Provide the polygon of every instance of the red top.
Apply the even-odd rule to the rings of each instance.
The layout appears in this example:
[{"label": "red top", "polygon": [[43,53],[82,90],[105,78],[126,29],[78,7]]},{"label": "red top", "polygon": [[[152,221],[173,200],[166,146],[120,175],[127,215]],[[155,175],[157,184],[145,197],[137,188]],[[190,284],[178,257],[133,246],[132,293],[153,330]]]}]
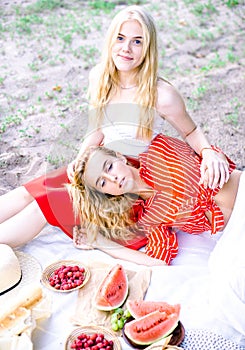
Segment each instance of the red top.
[{"label": "red top", "polygon": [[[176,234],[173,229],[178,229],[193,234],[200,233],[209,230],[214,234],[222,228],[224,224],[224,219],[221,211],[214,201],[214,197],[219,191],[219,187],[213,190],[209,188],[205,189],[203,185],[199,185],[201,158],[183,141],[160,134],[152,141],[147,152],[140,154],[140,160],[141,164],[140,171],[141,178],[156,191],[155,194],[145,201],[139,200],[135,203],[134,210],[136,219],[144,228],[147,234],[148,240],[146,247],[146,252],[149,256],[163,260],[168,264],[172,259],[176,257],[178,250],[178,244]],[[212,218],[212,225],[208,220],[204,211],[210,211]],[[230,173],[235,169],[235,165],[229,158]],[[213,149],[219,151],[218,147]]]}]

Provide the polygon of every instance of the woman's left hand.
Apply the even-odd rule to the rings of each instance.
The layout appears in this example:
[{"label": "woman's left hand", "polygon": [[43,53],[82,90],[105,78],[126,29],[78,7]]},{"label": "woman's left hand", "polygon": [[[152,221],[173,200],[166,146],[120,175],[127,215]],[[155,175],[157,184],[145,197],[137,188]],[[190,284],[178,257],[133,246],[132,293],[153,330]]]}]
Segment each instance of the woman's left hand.
[{"label": "woman's left hand", "polygon": [[204,184],[205,189],[208,187],[212,189],[216,188],[218,185],[221,189],[225,183],[229,180],[229,164],[226,157],[222,152],[218,152],[214,150],[207,148],[208,149],[203,149],[202,156],[203,157],[200,169],[201,173],[201,177],[200,184]]},{"label": "woman's left hand", "polygon": [[91,243],[88,242],[86,230],[82,228],[74,227],[73,234],[73,243],[76,248],[85,250],[89,250],[94,249],[94,248]]}]

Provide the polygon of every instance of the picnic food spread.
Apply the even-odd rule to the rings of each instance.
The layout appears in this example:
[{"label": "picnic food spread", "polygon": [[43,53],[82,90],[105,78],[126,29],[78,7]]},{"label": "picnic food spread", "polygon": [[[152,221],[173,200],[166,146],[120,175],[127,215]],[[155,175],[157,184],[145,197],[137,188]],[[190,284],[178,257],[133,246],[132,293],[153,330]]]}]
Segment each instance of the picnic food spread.
[{"label": "picnic food spread", "polygon": [[[132,347],[143,345],[145,347],[164,337],[166,338],[177,326],[179,319],[180,305],[171,305],[165,302],[144,301],[141,296],[137,300],[132,287],[132,293],[130,295],[129,281],[132,277],[129,272],[121,264],[117,264],[102,270],[106,273],[100,275],[100,283],[98,283],[96,289],[90,289],[90,295],[85,295],[90,299],[94,299],[92,305],[103,315],[110,319],[110,327],[106,322],[104,328],[99,324],[89,324],[85,327],[76,328],[67,338],[66,345],[67,350],[79,350],[83,349],[90,350],[97,350],[101,349],[110,350],[121,350],[119,338],[122,334],[126,337]],[[6,350],[10,349],[13,344],[13,337],[10,345],[6,343],[4,336],[10,334],[17,337],[23,341],[28,329],[32,330],[36,325],[36,320],[50,316],[52,311],[43,304],[41,305],[42,315],[38,315],[35,311],[35,306],[41,304],[45,298],[45,294],[40,284],[37,285],[24,287],[18,297],[6,311],[0,314],[0,344],[4,341],[4,345]],[[55,292],[72,292],[83,287],[90,280],[91,270],[80,261],[62,260],[51,264],[44,269],[41,278],[42,285]],[[29,331],[28,343],[26,343],[26,350],[31,350],[33,344],[29,341],[31,333]],[[22,349],[16,341],[15,350]],[[138,281],[143,279],[139,277]],[[157,327],[154,325],[158,323]]]},{"label": "picnic food spread", "polygon": [[[179,323],[180,309],[180,304],[172,305],[164,301],[145,301],[141,299],[130,298],[129,277],[128,279],[127,271],[122,264],[117,264],[103,270],[106,273],[101,273],[99,282],[94,290],[94,295],[91,295],[91,288],[89,294],[83,293],[83,298],[93,298],[92,306],[102,314],[101,323],[107,313],[110,317],[110,327],[108,327],[108,323],[104,323],[106,331],[113,334],[117,338],[123,335],[132,347],[146,347],[164,338],[167,345],[170,340],[172,332],[177,328]],[[108,340],[105,333],[99,331],[101,324],[94,325],[94,320],[91,320],[91,324],[88,324],[88,329],[77,329],[75,335],[72,339],[70,334],[67,350],[74,349],[78,350],[83,349],[98,349],[102,348],[108,350],[116,349],[113,342]],[[62,270],[55,271],[58,275],[69,270],[63,266]],[[94,327],[94,332],[91,333],[90,325]],[[100,338],[104,340],[97,342]]]}]

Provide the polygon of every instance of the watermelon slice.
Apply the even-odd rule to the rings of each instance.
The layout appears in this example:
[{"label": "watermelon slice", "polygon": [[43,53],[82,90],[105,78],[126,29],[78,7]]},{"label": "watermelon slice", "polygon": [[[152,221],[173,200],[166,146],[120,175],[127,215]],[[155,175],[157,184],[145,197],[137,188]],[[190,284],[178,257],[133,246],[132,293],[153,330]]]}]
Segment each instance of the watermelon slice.
[{"label": "watermelon slice", "polygon": [[172,333],[177,326],[179,320],[179,316],[176,312],[168,315],[164,312],[161,312],[157,310],[137,319],[136,319],[125,324],[124,329],[124,333],[127,338],[134,344],[143,345],[149,345],[167,336]]},{"label": "watermelon slice", "polygon": [[127,308],[132,316],[136,319],[146,315],[154,311],[157,311],[164,312],[168,315],[175,313],[179,315],[180,311],[180,304],[171,305],[166,302],[162,301],[155,301],[135,300],[127,300]]},{"label": "watermelon slice", "polygon": [[106,311],[110,311],[119,307],[123,304],[127,297],[128,293],[128,280],[127,275],[122,265],[117,264],[110,270],[100,284],[95,296],[95,307],[100,310]]}]

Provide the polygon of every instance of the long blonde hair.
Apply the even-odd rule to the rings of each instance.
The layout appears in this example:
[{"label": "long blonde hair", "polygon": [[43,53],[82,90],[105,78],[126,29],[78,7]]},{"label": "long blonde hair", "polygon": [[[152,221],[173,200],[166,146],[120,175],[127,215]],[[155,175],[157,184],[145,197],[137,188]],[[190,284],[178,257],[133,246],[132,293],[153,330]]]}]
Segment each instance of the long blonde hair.
[{"label": "long blonde hair", "polygon": [[66,185],[73,204],[73,208],[75,216],[80,218],[80,221],[83,227],[89,233],[88,238],[91,242],[97,237],[98,232],[102,233],[106,238],[124,240],[134,237],[133,229],[136,224],[132,219],[132,206],[135,201],[137,196],[128,194],[128,195],[113,196],[99,192],[98,190],[90,186],[88,186],[84,180],[84,174],[87,162],[94,152],[98,151],[117,158],[116,152],[100,146],[91,146],[77,161],[75,167],[74,178],[72,183]]},{"label": "long blonde hair", "polygon": [[144,139],[151,139],[153,126],[154,114],[157,98],[158,49],[156,27],[152,16],[139,6],[135,5],[126,8],[121,11],[115,16],[110,25],[107,32],[106,41],[101,60],[99,76],[97,78],[98,83],[95,90],[93,85],[89,87],[89,95],[91,105],[97,112],[97,128],[101,125],[103,115],[102,111],[108,103],[112,95],[119,86],[119,78],[117,69],[112,58],[112,48],[120,31],[121,24],[129,20],[137,20],[141,26],[143,31],[143,43],[142,62],[138,68],[137,79],[136,83],[138,87],[136,94],[135,102],[141,107],[140,120],[137,135],[137,137]]}]

